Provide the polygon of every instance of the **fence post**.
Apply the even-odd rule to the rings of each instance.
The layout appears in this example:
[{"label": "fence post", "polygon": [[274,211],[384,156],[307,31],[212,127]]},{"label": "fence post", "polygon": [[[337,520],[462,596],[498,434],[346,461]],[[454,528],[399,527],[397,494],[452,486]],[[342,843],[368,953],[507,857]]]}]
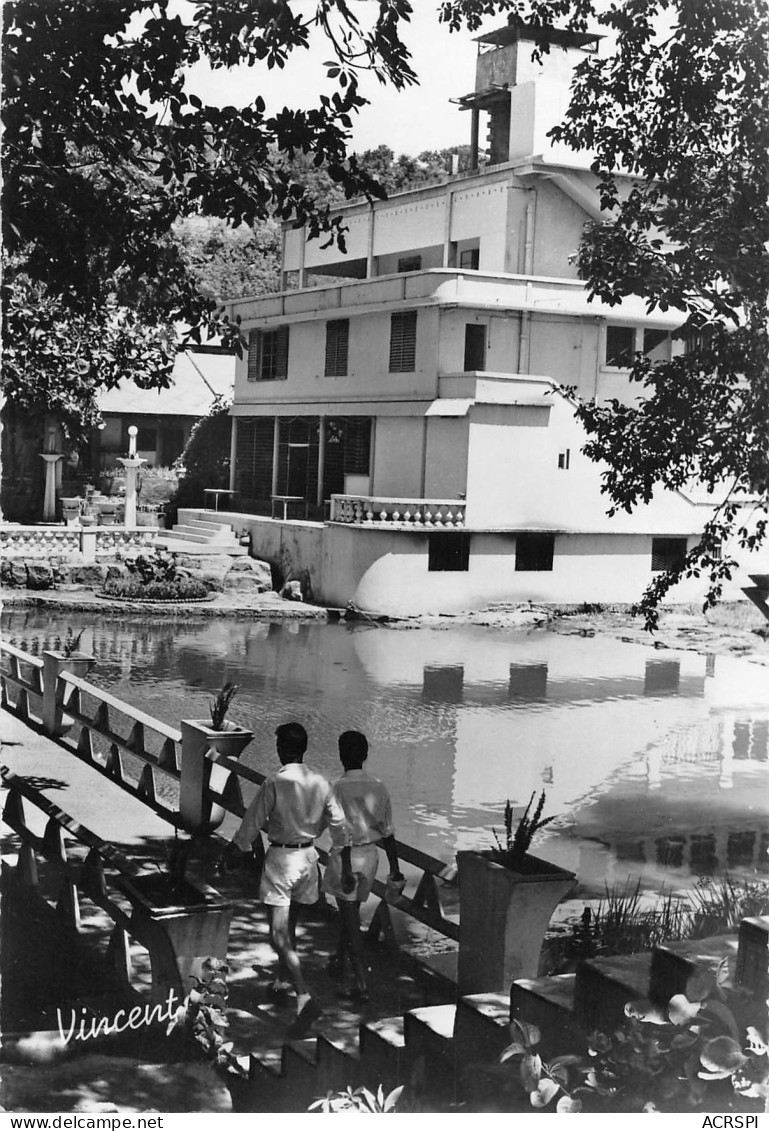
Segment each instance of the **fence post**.
[{"label": "fence post", "polygon": [[61,658],[51,651],[43,651],[43,698],[42,721],[44,730],[51,735],[56,735],[61,728],[61,707],[57,705],[57,693],[58,677],[63,668],[63,662]]},{"label": "fence post", "polygon": [[181,747],[179,815],[182,827],[190,832],[199,829],[204,822],[204,792],[207,782],[206,752],[208,747],[206,737],[200,727],[187,720],[181,720],[182,743]]}]

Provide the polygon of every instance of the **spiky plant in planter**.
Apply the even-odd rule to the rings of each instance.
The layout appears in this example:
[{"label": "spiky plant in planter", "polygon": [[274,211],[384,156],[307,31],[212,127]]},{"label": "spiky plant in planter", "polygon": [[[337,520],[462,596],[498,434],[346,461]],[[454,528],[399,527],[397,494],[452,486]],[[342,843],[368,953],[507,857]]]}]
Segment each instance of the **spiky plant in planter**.
[{"label": "spiky plant in planter", "polygon": [[226,682],[209,706],[212,730],[220,732],[227,730],[226,718],[231,702],[240,687],[230,682]]},{"label": "spiky plant in planter", "polygon": [[507,799],[504,812],[505,844],[502,843],[496,830],[492,830],[496,844],[489,854],[493,861],[513,870],[520,870],[527,855],[534,837],[539,831],[554,820],[554,816],[541,818],[547,795],[543,789],[532,815],[531,811],[536,795],[533,791],[525,811],[513,831],[513,808],[511,802]]}]

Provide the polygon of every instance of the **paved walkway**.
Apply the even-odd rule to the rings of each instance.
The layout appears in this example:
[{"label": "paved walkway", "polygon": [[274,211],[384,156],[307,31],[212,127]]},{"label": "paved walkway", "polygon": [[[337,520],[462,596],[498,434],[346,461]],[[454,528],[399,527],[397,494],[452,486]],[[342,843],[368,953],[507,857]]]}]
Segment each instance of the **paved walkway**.
[{"label": "paved walkway", "polygon": [[[32,1037],[18,1047],[12,1031],[53,1030],[58,993],[52,949],[54,919],[6,899],[1,948],[5,1039],[15,1047],[14,1059],[51,1060],[49,1067],[5,1066],[0,1103],[10,1111],[93,1111],[114,1104],[124,1111],[218,1111],[226,1109],[226,1097],[212,1076],[208,1090],[190,1085],[190,1064],[170,1065],[162,1044],[127,1050],[118,1043],[110,1057],[80,1046],[78,1060],[55,1063],[59,1054],[46,1036]],[[136,862],[163,869],[173,826],[53,741],[4,710],[0,714],[1,763],[36,786],[53,803]],[[268,940],[267,921],[251,878],[240,874],[219,878],[215,867],[219,846],[213,838],[202,857],[190,865],[190,878],[210,883],[236,905],[229,943],[230,1031],[237,1053],[253,1052],[276,1061],[295,1012],[294,997],[274,998],[270,990],[276,961]],[[330,977],[325,968],[335,944],[336,919],[330,908],[321,905],[311,910],[298,930],[298,942],[306,975],[324,1011],[313,1029],[348,1047],[356,1043],[360,1020],[396,1016],[415,1006],[451,1000],[450,987],[440,978],[415,981],[413,963],[407,970],[397,953],[377,944],[370,949],[372,1000],[358,1008],[339,994],[346,987]],[[97,967],[111,924],[105,913],[83,901],[83,943],[93,956],[80,962],[78,986],[84,1000],[97,997],[99,1014],[123,1005],[99,979]],[[4,859],[13,864],[19,839],[13,834],[5,836]],[[33,810],[26,805],[28,821]]]}]

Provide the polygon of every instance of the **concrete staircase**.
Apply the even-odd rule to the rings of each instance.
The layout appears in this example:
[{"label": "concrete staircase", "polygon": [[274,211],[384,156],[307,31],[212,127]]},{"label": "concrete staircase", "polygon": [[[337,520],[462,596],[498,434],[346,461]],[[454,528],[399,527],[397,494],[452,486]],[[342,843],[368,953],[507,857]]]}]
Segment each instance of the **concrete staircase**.
[{"label": "concrete staircase", "polygon": [[248,554],[248,548],[240,544],[230,523],[190,518],[186,523],[176,524],[171,530],[155,539],[154,545],[167,549],[176,553],[188,553],[196,555],[211,554],[242,556]]},{"label": "concrete staircase", "polygon": [[[512,986],[511,1015],[516,1020],[537,1025],[542,1033],[541,1050],[545,1056],[585,1050],[586,1034],[597,1029],[607,1031],[622,1023],[626,1003],[643,998],[663,1007],[676,994],[684,992],[690,977],[698,971],[716,969],[723,959],[727,959],[730,979],[734,979],[738,953],[738,934],[726,934],[703,940],[669,943],[642,954],[586,960],[580,963],[576,973],[516,981]],[[769,918],[764,928],[769,933]]]},{"label": "concrete staircase", "polygon": [[468,995],[453,1003],[407,1009],[402,1015],[362,1021],[356,1036],[319,1036],[286,1043],[270,1056],[251,1055],[249,1081],[244,1081],[239,1111],[302,1112],[326,1092],[364,1085],[374,1093],[381,1083],[385,1093],[400,1084],[405,1088],[399,1111],[458,1112],[529,1111],[528,1100],[507,1069],[499,1069],[499,1055],[510,1042],[509,1018],[537,1025],[542,1035],[537,1051],[544,1056],[587,1052],[587,1034],[597,1029],[609,1031],[623,1022],[625,1006],[631,1000],[646,999],[663,1006],[676,994],[684,992],[691,975],[716,968],[726,959],[730,981],[751,985],[751,978],[763,979],[769,952],[769,916],[743,921],[739,932],[691,942],[674,942],[637,955],[593,959],[582,962],[576,973],[515,981],[511,996],[501,992]]},{"label": "concrete staircase", "polygon": [[494,1064],[509,1041],[509,995],[493,993],[466,996],[457,1003],[413,1008],[402,1015],[361,1022],[356,1038],[324,1035],[284,1043],[279,1057],[251,1056],[250,1079],[241,1096],[242,1111],[304,1112],[314,1100],[331,1091],[364,1085],[374,1093],[381,1083],[386,1092],[401,1084],[405,1085],[404,1103],[422,1103],[431,1111],[462,1111],[474,1090],[474,1068]]}]

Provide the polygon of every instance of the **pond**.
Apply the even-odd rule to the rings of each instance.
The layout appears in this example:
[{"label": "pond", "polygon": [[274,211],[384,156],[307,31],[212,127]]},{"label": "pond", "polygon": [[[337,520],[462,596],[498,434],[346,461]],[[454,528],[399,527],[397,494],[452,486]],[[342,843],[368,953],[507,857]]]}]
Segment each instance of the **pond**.
[{"label": "pond", "polygon": [[99,661],[91,679],[114,694],[177,727],[182,717],[207,717],[211,696],[227,679],[240,685],[229,716],[256,732],[244,761],[262,770],[277,768],[273,730],[282,721],[300,719],[310,734],[309,762],[332,778],[340,772],[335,739],[345,728],[365,731],[370,743],[369,769],[391,789],[398,837],[448,862],[459,849],[492,845],[492,827],[500,829],[505,798],[522,808],[534,791],[547,790],[546,812],[557,817],[539,837],[534,850],[577,873],[584,895],[641,876],[645,890],[685,890],[703,876],[769,876],[769,672],[740,659],[658,650],[607,638],[466,626],[407,629],[361,623],[155,618],[11,610],[4,615],[4,639],[35,653],[72,629],[85,628],[81,646],[92,646]]}]

